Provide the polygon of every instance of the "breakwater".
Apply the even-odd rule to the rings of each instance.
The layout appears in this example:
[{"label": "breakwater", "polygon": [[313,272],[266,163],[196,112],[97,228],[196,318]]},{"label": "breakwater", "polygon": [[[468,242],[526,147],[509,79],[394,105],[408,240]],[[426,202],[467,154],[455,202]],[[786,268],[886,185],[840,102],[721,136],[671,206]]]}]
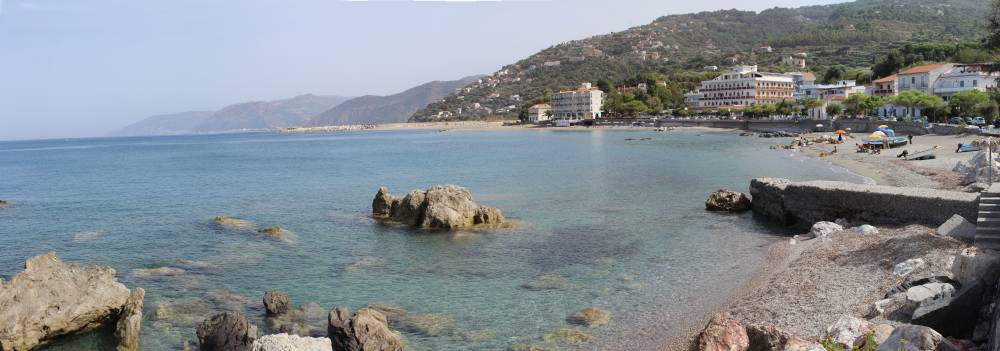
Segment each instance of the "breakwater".
[{"label": "breakwater", "polygon": [[934,227],[943,223],[956,213],[973,221],[977,216],[979,194],[918,188],[865,185],[832,181],[816,181],[794,182],[779,178],[758,178],[751,181],[749,190],[753,199],[752,208],[755,213],[790,226],[807,227],[818,221],[832,221],[839,218],[874,224],[900,224],[919,223]]}]

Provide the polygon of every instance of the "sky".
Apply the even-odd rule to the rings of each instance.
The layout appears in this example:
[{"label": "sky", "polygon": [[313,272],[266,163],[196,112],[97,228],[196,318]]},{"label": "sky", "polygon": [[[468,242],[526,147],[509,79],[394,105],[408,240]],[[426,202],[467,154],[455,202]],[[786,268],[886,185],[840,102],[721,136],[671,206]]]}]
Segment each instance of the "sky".
[{"label": "sky", "polygon": [[213,110],[238,102],[281,99],[305,93],[351,96],[392,94],[432,80],[451,80],[475,74],[488,74],[551,45],[646,24],[663,15],[733,8],[758,11],[768,8],[834,3],[840,0],[763,0],[748,2],[741,0],[690,1],[662,0],[435,1],[233,0],[0,0],[0,140],[101,136],[147,116],[195,110]]}]

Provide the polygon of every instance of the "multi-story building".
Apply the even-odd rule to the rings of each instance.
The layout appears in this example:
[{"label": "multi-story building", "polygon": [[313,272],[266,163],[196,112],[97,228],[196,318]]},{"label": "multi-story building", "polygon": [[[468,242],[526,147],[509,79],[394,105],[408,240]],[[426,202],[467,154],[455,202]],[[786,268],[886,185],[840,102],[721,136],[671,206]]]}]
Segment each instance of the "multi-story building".
[{"label": "multi-story building", "polygon": [[807,57],[805,53],[800,53],[794,55],[782,57],[782,64],[795,67],[801,68],[805,68],[807,64],[806,63],[806,57]]},{"label": "multi-story building", "polygon": [[892,96],[896,95],[898,91],[897,86],[897,75],[894,74],[889,76],[872,81],[871,95],[884,97],[888,96]]},{"label": "multi-story building", "polygon": [[582,83],[580,87],[574,90],[567,91],[563,91],[553,94],[551,101],[551,106],[554,119],[576,120],[601,118],[602,114],[602,110],[603,100],[605,93],[599,89],[592,87],[591,83]]},{"label": "multi-story building", "polygon": [[801,86],[802,97],[822,100],[825,103],[821,106],[813,109],[808,112],[810,117],[814,118],[825,119],[829,117],[826,113],[826,106],[831,103],[840,103],[852,94],[865,92],[865,87],[857,85],[855,80],[841,80],[834,84],[810,84]]},{"label": "multi-story building", "polygon": [[793,95],[794,100],[798,100],[804,97],[804,93],[801,89],[801,87],[810,85],[814,85],[816,79],[814,74],[810,72],[790,72],[786,73],[792,77],[795,88]]},{"label": "multi-story building", "polygon": [[528,121],[531,123],[537,123],[550,120],[549,114],[551,111],[551,106],[548,104],[536,104],[528,108]]},{"label": "multi-story building", "polygon": [[770,73],[757,71],[757,66],[738,66],[729,71],[723,73],[714,79],[701,82],[698,89],[685,97],[692,102],[697,98],[697,103],[689,103],[690,107],[696,109],[740,108],[754,104],[775,103],[780,101],[793,99],[795,88],[793,77],[787,74]]},{"label": "multi-story building", "polygon": [[954,67],[955,65],[948,63],[942,64],[931,64],[912,67],[902,71],[897,74],[897,86],[898,92],[909,90],[918,90],[929,94],[933,93],[933,89],[938,78],[945,72]]},{"label": "multi-story building", "polygon": [[952,68],[942,73],[935,82],[932,91],[946,101],[955,93],[973,90],[987,91],[989,89],[997,87],[998,77],[1000,77],[1000,72],[991,72],[982,64],[955,64]]}]

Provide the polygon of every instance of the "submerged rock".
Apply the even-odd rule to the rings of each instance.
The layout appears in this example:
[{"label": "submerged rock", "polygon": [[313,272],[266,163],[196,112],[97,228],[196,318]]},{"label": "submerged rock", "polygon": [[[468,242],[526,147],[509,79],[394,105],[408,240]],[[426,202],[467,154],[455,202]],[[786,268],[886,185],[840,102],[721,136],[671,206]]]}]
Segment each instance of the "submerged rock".
[{"label": "submerged rock", "polygon": [[569,281],[564,277],[553,274],[544,274],[534,278],[530,281],[521,285],[522,288],[533,290],[562,289],[569,286]]},{"label": "submerged rock", "polygon": [[751,201],[745,194],[726,189],[720,189],[710,194],[705,203],[706,210],[713,211],[741,212],[749,210],[751,206]]},{"label": "submerged rock", "polygon": [[114,335],[118,342],[116,351],[135,351],[139,350],[139,342],[141,323],[143,316],[143,303],[145,292],[143,288],[135,288],[131,292],[120,312],[117,323],[115,328]]},{"label": "submerged rock", "polygon": [[0,208],[2,208],[8,206],[8,202],[4,200],[0,200]]},{"label": "submerged rock", "polygon": [[199,340],[199,351],[243,351],[250,350],[257,338],[257,327],[250,323],[242,313],[232,311],[217,314],[205,320],[197,329],[197,336]]},{"label": "submerged rock", "polygon": [[144,268],[134,269],[131,274],[135,277],[145,278],[147,277],[170,276],[174,276],[183,274],[187,271],[179,268],[169,267],[159,267],[157,268]]},{"label": "submerged rock", "polygon": [[294,234],[290,231],[282,228],[278,226],[272,226],[258,230],[258,233],[263,234],[268,237],[272,238],[281,239],[287,239],[285,240],[292,239]]},{"label": "submerged rock", "polygon": [[576,329],[568,328],[561,328],[544,333],[543,338],[544,341],[549,342],[565,344],[577,344],[589,342],[593,340],[593,336]]},{"label": "submerged rock", "polygon": [[749,338],[747,333],[747,329],[738,322],[727,315],[719,314],[715,314],[698,338],[698,351],[743,351],[749,349]]},{"label": "submerged rock", "polygon": [[218,225],[226,228],[248,230],[253,229],[257,225],[250,221],[234,218],[226,216],[217,216],[213,218],[213,222]]},{"label": "submerged rock", "polygon": [[595,307],[587,307],[575,313],[568,318],[568,323],[581,325],[589,327],[600,326],[608,324],[610,320],[610,315],[605,311]]},{"label": "submerged rock", "polygon": [[130,295],[129,290],[117,280],[115,270],[109,267],[97,266],[82,267],[78,265],[62,263],[53,251],[43,255],[32,257],[26,261],[24,270],[7,282],[0,280],[0,350],[29,350],[50,342],[57,337],[94,329],[114,320]]},{"label": "submerged rock", "polygon": [[403,198],[393,197],[384,187],[380,188],[373,200],[373,217],[382,218],[425,229],[440,230],[454,230],[470,228],[479,225],[496,225],[504,223],[505,219],[499,209],[479,206],[474,202],[471,194],[466,188],[452,185],[440,185],[429,188],[425,191],[413,190]]},{"label": "submerged rock", "polygon": [[399,335],[389,329],[387,319],[382,313],[370,308],[363,308],[359,310],[352,317],[349,309],[345,307],[338,307],[329,313],[328,320],[328,335],[332,342],[334,350],[343,351],[402,351],[405,347]]},{"label": "submerged rock", "polygon": [[276,291],[268,291],[264,293],[263,302],[267,316],[274,316],[284,314],[288,312],[289,304],[289,299],[287,294]]},{"label": "submerged rock", "polygon": [[253,343],[251,351],[333,351],[330,339],[326,337],[306,337],[295,335],[283,334],[266,335],[260,338]]}]

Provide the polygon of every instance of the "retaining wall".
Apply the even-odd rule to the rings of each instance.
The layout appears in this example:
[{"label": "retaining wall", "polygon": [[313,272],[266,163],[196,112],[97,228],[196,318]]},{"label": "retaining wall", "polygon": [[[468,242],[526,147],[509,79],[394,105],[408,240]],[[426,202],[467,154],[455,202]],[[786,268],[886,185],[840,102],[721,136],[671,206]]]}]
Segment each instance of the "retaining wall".
[{"label": "retaining wall", "polygon": [[935,227],[945,222],[954,214],[958,214],[973,222],[977,219],[979,194],[919,188],[867,185],[830,181],[791,182],[786,179],[774,178],[760,178],[751,180],[750,189],[753,211],[757,214],[778,221],[787,226],[807,227],[818,221],[833,221],[839,218],[844,218],[854,222],[877,224],[902,224],[917,223]]}]

